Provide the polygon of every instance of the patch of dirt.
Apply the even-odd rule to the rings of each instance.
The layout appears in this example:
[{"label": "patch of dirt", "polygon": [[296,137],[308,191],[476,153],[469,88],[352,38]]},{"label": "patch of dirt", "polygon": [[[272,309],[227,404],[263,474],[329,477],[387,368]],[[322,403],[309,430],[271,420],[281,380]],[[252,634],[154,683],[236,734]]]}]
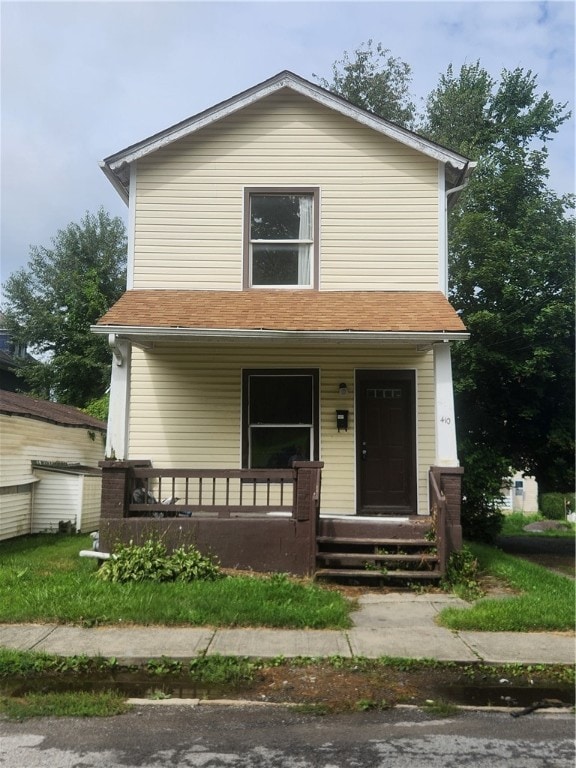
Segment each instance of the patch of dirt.
[{"label": "patch of dirt", "polygon": [[400,703],[415,703],[422,700],[425,675],[406,675],[390,669],[386,673],[349,668],[339,668],[323,663],[302,667],[288,663],[280,667],[274,667],[263,670],[258,681],[251,690],[251,697],[259,700],[278,703],[321,704],[333,711],[350,711],[357,707],[359,702],[375,702],[381,707],[385,701],[388,705]]},{"label": "patch of dirt", "polygon": [[[379,594],[404,593],[413,594],[414,590],[393,585],[376,586],[367,584],[363,586],[340,584],[334,584],[322,583],[323,588],[336,590],[345,596],[348,600],[356,600],[363,595],[369,593]],[[491,575],[484,574],[479,577],[479,583],[482,593],[488,596],[512,596],[519,593],[505,582]],[[427,585],[420,590],[419,594],[445,594],[444,590],[436,586]]]},{"label": "patch of dirt", "polygon": [[329,660],[304,666],[288,661],[281,665],[262,669],[256,682],[243,692],[244,697],[256,700],[277,703],[289,703],[312,707],[319,706],[331,711],[349,711],[357,709],[382,708],[402,704],[425,705],[427,701],[455,701],[459,703],[482,701],[507,705],[513,688],[515,697],[522,688],[526,689],[527,700],[534,701],[549,694],[549,690],[562,689],[564,698],[571,698],[564,690],[571,691],[570,685],[560,685],[554,671],[531,671],[512,677],[510,671],[494,667],[452,664],[420,664],[408,663],[404,667],[387,667],[366,660],[349,662],[336,660],[331,664]]},{"label": "patch of dirt", "polygon": [[479,586],[481,591],[485,597],[511,597],[520,594],[519,590],[512,587],[502,580],[494,576],[486,574],[482,574],[478,580]]}]

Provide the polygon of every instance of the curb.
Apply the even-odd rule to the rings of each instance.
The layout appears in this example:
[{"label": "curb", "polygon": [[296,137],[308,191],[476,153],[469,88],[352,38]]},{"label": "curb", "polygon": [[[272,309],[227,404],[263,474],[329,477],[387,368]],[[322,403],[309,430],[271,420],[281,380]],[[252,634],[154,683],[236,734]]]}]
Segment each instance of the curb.
[{"label": "curb", "polygon": [[[277,708],[281,707],[291,709],[301,706],[297,703],[268,702],[239,699],[157,699],[129,698],[126,703],[133,706],[184,706],[192,708],[208,706],[235,707],[239,708],[248,707],[262,707]],[[522,711],[524,707],[483,706],[461,705],[452,705],[457,712],[507,713],[511,715]],[[552,715],[571,715],[571,706],[553,708],[544,708],[535,710],[528,714],[541,716]],[[421,710],[426,710],[425,705],[397,704],[388,709]],[[450,716],[441,718],[447,720]]]}]

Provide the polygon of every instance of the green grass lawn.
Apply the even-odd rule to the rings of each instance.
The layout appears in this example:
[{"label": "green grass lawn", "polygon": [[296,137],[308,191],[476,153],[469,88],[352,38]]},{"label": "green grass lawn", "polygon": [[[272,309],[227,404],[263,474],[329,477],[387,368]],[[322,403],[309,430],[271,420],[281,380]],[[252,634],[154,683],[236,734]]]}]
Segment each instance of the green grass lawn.
[{"label": "green grass lawn", "polygon": [[96,577],[96,560],[79,557],[79,550],[91,548],[89,536],[38,535],[0,542],[0,622],[45,622],[81,624],[85,626],[100,624],[184,625],[226,627],[239,626],[260,626],[294,628],[345,628],[350,626],[350,604],[341,594],[306,581],[276,575],[266,578],[243,576],[225,577],[212,582],[199,581],[188,583],[157,583],[151,582],[122,584],[106,582]]},{"label": "green grass lawn", "polygon": [[472,543],[468,545],[479,562],[481,572],[495,576],[519,592],[517,596],[501,598],[482,598],[470,608],[462,609],[448,608],[441,612],[439,620],[442,625],[458,630],[489,631],[552,631],[573,630],[575,625],[575,580],[551,572],[542,567],[489,546]]},{"label": "green grass lawn", "polygon": [[[278,574],[266,577],[239,575],[208,581],[159,583],[149,582],[123,584],[107,582],[96,577],[96,561],[79,557],[79,551],[90,547],[88,536],[41,535],[0,542],[0,622],[41,622],[70,623],[91,626],[102,624],[180,625],[224,627],[261,626],[284,628],[344,629],[350,626],[350,603],[339,592],[305,580],[289,578]],[[574,629],[575,581],[491,547],[469,544],[483,572],[494,575],[519,591],[519,595],[503,599],[482,598],[469,609],[447,609],[441,613],[441,622],[450,628],[486,631],[549,631]]]}]

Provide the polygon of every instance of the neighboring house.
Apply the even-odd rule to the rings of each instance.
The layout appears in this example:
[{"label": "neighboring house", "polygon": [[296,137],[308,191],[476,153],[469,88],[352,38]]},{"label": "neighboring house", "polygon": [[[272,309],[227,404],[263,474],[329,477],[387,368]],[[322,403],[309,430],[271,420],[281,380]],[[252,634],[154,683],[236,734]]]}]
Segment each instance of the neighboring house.
[{"label": "neighboring house", "polygon": [[13,335],[7,326],[4,315],[0,312],[0,389],[8,391],[26,391],[28,387],[26,383],[19,374],[18,370],[23,361],[32,357],[28,354],[26,345],[14,341]]},{"label": "neighboring house", "polygon": [[510,477],[505,479],[501,490],[502,500],[500,507],[504,513],[513,512],[534,513],[538,512],[538,484],[535,477],[529,476],[525,476],[520,470],[512,473]]},{"label": "neighboring house", "polygon": [[0,445],[0,540],[26,534],[58,530],[60,523],[65,523],[77,530],[90,531],[98,529],[101,488],[101,472],[97,465],[104,455],[106,424],[73,407],[40,400],[12,392],[0,391],[0,430],[2,437]]},{"label": "neighboring house", "polygon": [[[149,461],[155,470],[286,470],[294,459],[323,463],[321,518],[400,522],[431,515],[430,469],[435,466],[440,484],[449,482],[450,514],[458,544],[460,474],[455,434],[450,343],[467,338],[466,329],[447,299],[447,211],[467,182],[473,165],[464,157],[370,113],[288,71],[107,158],[101,167],[129,207],[128,290],[92,330],[108,336],[114,357],[106,456],[124,463]],[[103,518],[114,516],[122,504],[104,503]],[[176,495],[184,495],[181,480]]]}]

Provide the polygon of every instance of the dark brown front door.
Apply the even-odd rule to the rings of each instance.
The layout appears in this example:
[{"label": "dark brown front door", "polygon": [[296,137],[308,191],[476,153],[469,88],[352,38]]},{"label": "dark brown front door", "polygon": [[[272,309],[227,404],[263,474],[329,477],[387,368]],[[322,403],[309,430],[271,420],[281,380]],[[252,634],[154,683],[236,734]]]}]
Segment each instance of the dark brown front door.
[{"label": "dark brown front door", "polygon": [[416,514],[415,427],[415,380],[413,371],[358,371],[356,383],[357,407],[358,514]]}]

